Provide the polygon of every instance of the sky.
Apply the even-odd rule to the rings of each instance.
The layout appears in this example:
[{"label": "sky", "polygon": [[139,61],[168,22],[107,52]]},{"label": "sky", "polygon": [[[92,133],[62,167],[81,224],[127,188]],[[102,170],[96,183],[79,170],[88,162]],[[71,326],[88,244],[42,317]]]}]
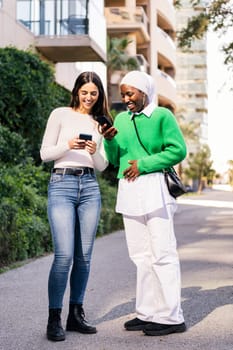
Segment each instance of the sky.
[{"label": "sky", "polygon": [[[228,169],[227,160],[233,160],[233,91],[230,91],[231,86],[233,90],[233,71],[230,73],[227,67],[223,64],[224,57],[220,50],[223,40],[227,40],[225,35],[221,40],[216,33],[209,33],[207,42],[208,62],[207,61],[208,67],[208,143],[210,147],[213,161],[213,167],[217,172],[222,173]],[[233,36],[231,32],[231,41]]]}]

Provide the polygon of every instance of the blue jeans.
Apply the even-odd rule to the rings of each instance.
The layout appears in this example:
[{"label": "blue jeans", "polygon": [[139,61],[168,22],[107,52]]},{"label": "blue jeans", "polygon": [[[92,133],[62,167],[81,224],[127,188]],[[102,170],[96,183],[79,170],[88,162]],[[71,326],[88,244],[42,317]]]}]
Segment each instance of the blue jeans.
[{"label": "blue jeans", "polygon": [[48,284],[49,308],[62,308],[63,304],[63,299],[71,266],[72,266],[70,277],[70,303],[75,304],[82,304],[89,276],[91,256],[99,220],[101,207],[101,200],[99,186],[95,175],[91,174],[87,174],[80,176],[51,174],[48,190],[48,216],[52,235],[54,251],[54,258],[50,272]]}]

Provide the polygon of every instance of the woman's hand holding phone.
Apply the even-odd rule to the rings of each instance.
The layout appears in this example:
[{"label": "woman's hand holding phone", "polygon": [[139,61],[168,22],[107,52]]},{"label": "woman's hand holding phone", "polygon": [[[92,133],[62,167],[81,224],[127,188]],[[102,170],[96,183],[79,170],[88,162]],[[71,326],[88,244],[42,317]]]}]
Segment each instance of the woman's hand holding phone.
[{"label": "woman's hand holding phone", "polygon": [[102,132],[102,133],[105,139],[110,140],[112,140],[117,133],[118,132],[116,128],[113,125],[112,127],[105,129],[103,127]]},{"label": "woman's hand holding phone", "polygon": [[103,131],[103,129],[106,130],[112,127],[113,125],[112,121],[108,118],[105,116],[98,116],[97,119],[98,123],[101,125],[102,129]]},{"label": "woman's hand holding phone", "polygon": [[85,147],[85,142],[86,142],[85,140],[81,140],[77,137],[74,138],[68,141],[69,148],[72,149],[84,149]]},{"label": "woman's hand holding phone", "polygon": [[79,137],[75,137],[72,139],[68,141],[69,147],[71,149],[85,149],[87,145],[87,143],[91,141],[92,139],[92,135],[90,134],[80,134]]},{"label": "woman's hand holding phone", "polygon": [[84,146],[83,148],[85,148],[87,152],[89,152],[91,155],[95,153],[96,151],[96,146],[97,146],[95,141],[92,140],[92,136],[91,134],[87,134],[81,133],[79,136],[79,141],[83,142]]}]

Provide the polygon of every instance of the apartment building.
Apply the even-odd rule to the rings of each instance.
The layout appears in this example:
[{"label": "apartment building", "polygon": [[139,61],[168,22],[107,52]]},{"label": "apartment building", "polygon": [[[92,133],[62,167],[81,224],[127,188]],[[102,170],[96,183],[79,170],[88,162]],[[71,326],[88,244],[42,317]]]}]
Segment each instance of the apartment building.
[{"label": "apartment building", "polygon": [[[127,38],[131,41],[127,50],[128,55],[135,57],[138,61],[141,70],[151,74],[154,78],[157,84],[157,103],[162,106],[168,106],[173,112],[176,108],[176,85],[174,80],[176,72],[176,49],[174,41],[175,35],[175,10],[173,4],[173,0],[105,0],[105,15],[107,22],[107,32],[110,37]],[[118,105],[120,98],[118,88],[119,81],[125,72],[121,71],[113,75],[111,79],[113,100],[113,105]]]},{"label": "apartment building", "polygon": [[[208,121],[207,117],[208,113],[207,94],[207,41],[205,36],[204,38],[193,42],[189,51],[177,49],[177,70],[176,74],[177,92],[177,112],[184,116],[186,122],[193,121],[197,122],[197,127],[195,131],[197,132],[198,138],[201,143],[207,143],[208,137]],[[177,31],[181,30],[187,23],[188,19],[198,14],[202,10],[204,5],[199,5],[193,8],[191,4],[190,0],[181,0],[182,7],[176,13]],[[195,152],[197,146],[197,142],[189,142],[189,152]]]},{"label": "apartment building", "polygon": [[[42,58],[54,63],[56,74],[56,80],[67,88],[71,89],[75,78],[80,71],[91,68],[99,73],[106,87],[106,40],[107,34],[111,37],[127,37],[132,41],[128,48],[128,54],[137,58],[141,69],[149,73],[154,77],[158,87],[157,94],[157,104],[176,110],[176,86],[175,82],[176,60],[176,50],[174,42],[175,24],[175,11],[173,5],[173,0],[158,0],[154,1],[142,0],[45,0],[41,1],[35,0],[0,0],[0,48],[11,45],[21,49],[30,48],[40,53]],[[119,104],[120,100],[118,88],[119,80],[124,72],[118,72],[112,79],[111,83],[113,88],[114,102]]]},{"label": "apartment building", "polygon": [[[82,70],[91,69],[95,70],[101,77],[106,87],[106,62],[107,58],[106,47],[107,34],[111,37],[128,38],[131,42],[127,49],[129,55],[134,57],[139,61],[140,69],[151,74],[157,83],[157,94],[156,98],[158,105],[166,106],[175,112],[181,108],[187,120],[200,120],[200,137],[205,141],[207,132],[206,79],[206,52],[205,41],[194,44],[192,54],[186,54],[182,52],[176,52],[175,37],[176,25],[178,30],[192,14],[190,1],[184,0],[182,9],[176,12],[172,0],[42,0],[0,0],[0,47],[14,46],[20,49],[26,49],[30,48],[40,54],[42,58],[54,64],[57,82],[71,90],[75,78]],[[121,103],[118,84],[124,72],[121,71],[112,76],[113,101],[116,105]]]},{"label": "apartment building", "polygon": [[0,47],[13,46],[24,50],[29,48],[40,54],[43,59],[53,63],[55,68],[57,81],[69,89],[73,86],[74,80],[81,70],[84,70],[85,64],[89,68],[95,65],[95,69],[106,81],[106,23],[104,15],[104,0],[90,0],[0,0]]}]

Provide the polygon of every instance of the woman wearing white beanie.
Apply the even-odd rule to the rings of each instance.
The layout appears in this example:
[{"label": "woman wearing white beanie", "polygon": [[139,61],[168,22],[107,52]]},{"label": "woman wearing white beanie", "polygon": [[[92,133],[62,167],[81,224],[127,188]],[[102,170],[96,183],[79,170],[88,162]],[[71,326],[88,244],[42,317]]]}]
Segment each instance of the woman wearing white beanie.
[{"label": "woman wearing white beanie", "polygon": [[136,301],[136,317],[124,324],[125,329],[129,331],[141,330],[147,335],[161,336],[166,334],[184,332],[186,328],[181,307],[181,287],[179,258],[177,252],[173,221],[173,216],[176,209],[176,200],[169,194],[164,178],[163,169],[169,168],[182,161],[186,155],[186,146],[183,136],[174,116],[171,111],[163,107],[157,107],[154,102],[155,92],[155,85],[152,77],[144,72],[136,71],[131,71],[121,80],[120,87],[122,100],[126,105],[128,110],[117,115],[114,122],[114,126],[104,132],[106,153],[109,161],[119,169],[117,176],[119,180],[116,211],[122,214],[123,218],[129,255],[136,266],[137,270]]}]

